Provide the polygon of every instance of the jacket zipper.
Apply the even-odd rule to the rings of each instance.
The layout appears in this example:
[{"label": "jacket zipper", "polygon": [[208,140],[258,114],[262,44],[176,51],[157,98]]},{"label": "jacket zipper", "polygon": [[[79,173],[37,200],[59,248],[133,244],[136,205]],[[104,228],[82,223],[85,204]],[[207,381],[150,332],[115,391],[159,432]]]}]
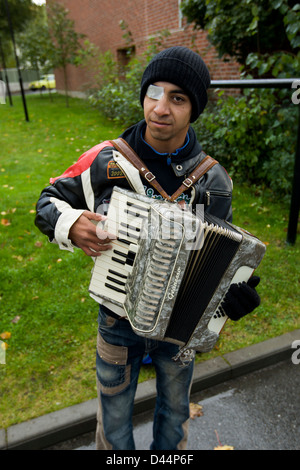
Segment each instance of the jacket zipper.
[{"label": "jacket zipper", "polygon": [[205,194],[205,201],[207,206],[209,206],[211,201],[211,196],[213,195],[226,197],[230,197],[231,193],[229,192],[227,192],[214,190],[212,191],[206,191]]}]

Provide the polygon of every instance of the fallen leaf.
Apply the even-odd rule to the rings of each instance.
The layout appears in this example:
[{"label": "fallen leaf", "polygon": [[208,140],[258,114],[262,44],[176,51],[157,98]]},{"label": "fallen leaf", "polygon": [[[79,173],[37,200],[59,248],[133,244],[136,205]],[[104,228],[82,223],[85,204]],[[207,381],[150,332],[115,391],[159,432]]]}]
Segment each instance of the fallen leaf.
[{"label": "fallen leaf", "polygon": [[218,433],[215,429],[215,432],[219,445],[215,447],[214,446],[214,450],[234,450],[234,447],[226,445],[222,445],[219,438]]},{"label": "fallen leaf", "polygon": [[226,445],[221,446],[223,445],[215,447],[214,446],[214,450],[234,450],[234,447]]},{"label": "fallen leaf", "polygon": [[23,257],[20,255],[12,255],[13,260],[14,259],[18,259],[16,260],[21,261],[23,260]]},{"label": "fallen leaf", "polygon": [[16,323],[20,320],[21,316],[17,315],[18,316],[15,316],[11,322],[14,323]]},{"label": "fallen leaf", "polygon": [[1,225],[7,226],[11,225],[11,222],[7,219],[1,219]]},{"label": "fallen leaf", "polygon": [[202,406],[198,404],[194,403],[190,403],[190,418],[193,419],[196,417],[199,417],[203,415],[202,408]]},{"label": "fallen leaf", "polygon": [[4,332],[0,334],[1,339],[6,340],[6,339],[10,339],[11,337],[11,333],[9,332]]}]

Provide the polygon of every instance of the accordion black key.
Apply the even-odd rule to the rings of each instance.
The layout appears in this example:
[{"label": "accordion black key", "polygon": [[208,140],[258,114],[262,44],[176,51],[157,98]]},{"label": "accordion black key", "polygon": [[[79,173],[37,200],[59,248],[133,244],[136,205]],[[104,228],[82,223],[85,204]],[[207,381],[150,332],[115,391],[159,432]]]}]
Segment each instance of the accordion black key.
[{"label": "accordion black key", "polygon": [[266,246],[249,232],[203,212],[202,217],[187,210],[182,210],[177,204],[153,199],[130,191],[115,187],[112,196],[105,223],[101,228],[115,234],[118,238],[112,242],[113,249],[103,253],[95,262],[89,288],[90,295],[100,303],[108,302],[121,308],[136,333],[142,336],[178,344],[182,350],[189,349],[205,352],[213,348],[227,319],[221,308],[222,301],[231,284],[248,280],[263,258]]}]

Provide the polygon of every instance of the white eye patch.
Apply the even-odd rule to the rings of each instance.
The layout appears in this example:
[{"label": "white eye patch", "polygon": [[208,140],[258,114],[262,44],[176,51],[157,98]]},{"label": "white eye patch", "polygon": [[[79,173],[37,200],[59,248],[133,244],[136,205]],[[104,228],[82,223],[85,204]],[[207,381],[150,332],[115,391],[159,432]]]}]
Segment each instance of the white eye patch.
[{"label": "white eye patch", "polygon": [[164,96],[164,88],[159,86],[151,85],[149,85],[149,86],[146,93],[147,96],[152,99],[159,100]]}]

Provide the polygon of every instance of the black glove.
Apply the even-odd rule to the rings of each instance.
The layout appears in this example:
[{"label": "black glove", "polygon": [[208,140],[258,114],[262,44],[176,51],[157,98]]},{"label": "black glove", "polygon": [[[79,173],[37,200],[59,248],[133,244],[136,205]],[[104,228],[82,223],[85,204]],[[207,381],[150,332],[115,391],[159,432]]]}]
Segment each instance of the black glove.
[{"label": "black glove", "polygon": [[252,276],[247,283],[245,282],[240,283],[231,285],[221,305],[226,314],[231,320],[236,321],[254,310],[260,303],[260,297],[254,288],[260,283],[260,277],[256,276]]}]

